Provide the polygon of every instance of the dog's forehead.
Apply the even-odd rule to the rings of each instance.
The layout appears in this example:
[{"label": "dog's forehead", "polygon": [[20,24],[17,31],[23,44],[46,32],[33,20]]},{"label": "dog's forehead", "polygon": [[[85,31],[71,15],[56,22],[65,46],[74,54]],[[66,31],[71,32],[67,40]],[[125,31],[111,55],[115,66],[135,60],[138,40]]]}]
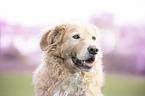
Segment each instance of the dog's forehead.
[{"label": "dog's forehead", "polygon": [[94,30],[94,29],[91,25],[89,26],[84,26],[84,30],[82,31],[83,33],[84,34],[96,36],[97,34],[96,35],[96,30]]},{"label": "dog's forehead", "polygon": [[97,31],[99,31],[95,29],[98,29],[94,26],[90,24],[72,24],[68,26],[68,29],[66,34],[77,35],[75,34],[84,35],[84,34],[87,35],[97,36]]}]

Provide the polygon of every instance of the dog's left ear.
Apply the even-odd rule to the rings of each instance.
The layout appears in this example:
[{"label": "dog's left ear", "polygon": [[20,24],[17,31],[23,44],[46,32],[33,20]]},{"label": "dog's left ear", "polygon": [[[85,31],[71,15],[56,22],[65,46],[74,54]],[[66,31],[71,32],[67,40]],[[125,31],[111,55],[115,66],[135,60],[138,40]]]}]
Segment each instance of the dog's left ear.
[{"label": "dog's left ear", "polygon": [[42,51],[46,51],[47,49],[57,45],[58,44],[62,42],[62,39],[66,30],[66,25],[58,25],[60,26],[56,26],[53,30],[50,30],[43,35],[40,41],[40,47]]},{"label": "dog's left ear", "polygon": [[64,25],[58,25],[60,26],[56,26],[52,32],[50,33],[48,37],[50,37],[48,39],[48,43],[53,45],[57,44],[61,42],[63,37],[66,30],[66,26]]}]

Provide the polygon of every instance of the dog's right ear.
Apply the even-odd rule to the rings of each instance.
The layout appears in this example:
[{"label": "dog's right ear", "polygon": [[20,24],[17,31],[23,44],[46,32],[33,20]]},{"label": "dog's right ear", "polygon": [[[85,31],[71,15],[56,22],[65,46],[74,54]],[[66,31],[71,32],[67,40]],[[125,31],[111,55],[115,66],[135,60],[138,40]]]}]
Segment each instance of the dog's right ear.
[{"label": "dog's right ear", "polygon": [[48,43],[48,39],[47,41],[49,33],[53,30],[49,30],[49,31],[43,34],[40,40],[40,44],[39,42],[40,46],[40,48],[42,51],[46,51],[49,44]]},{"label": "dog's right ear", "polygon": [[43,51],[45,51],[49,48],[55,48],[58,43],[60,43],[63,37],[66,30],[66,25],[58,25],[60,26],[56,26],[54,29],[47,31],[49,32],[43,33],[45,34],[41,37],[40,42],[40,49]]}]

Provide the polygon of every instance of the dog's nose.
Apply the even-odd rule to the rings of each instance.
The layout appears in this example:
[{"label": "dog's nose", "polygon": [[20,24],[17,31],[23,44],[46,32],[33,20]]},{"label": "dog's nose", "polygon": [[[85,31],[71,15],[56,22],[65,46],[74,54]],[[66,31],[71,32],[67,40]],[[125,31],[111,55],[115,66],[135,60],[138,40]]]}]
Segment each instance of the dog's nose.
[{"label": "dog's nose", "polygon": [[99,50],[94,46],[89,46],[88,48],[88,52],[93,55],[96,55],[97,54]]}]

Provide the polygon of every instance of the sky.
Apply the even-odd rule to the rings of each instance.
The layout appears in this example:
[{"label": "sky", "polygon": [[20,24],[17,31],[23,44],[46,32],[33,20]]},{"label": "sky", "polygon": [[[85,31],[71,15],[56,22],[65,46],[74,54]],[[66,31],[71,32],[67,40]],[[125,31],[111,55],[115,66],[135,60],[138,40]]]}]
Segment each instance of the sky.
[{"label": "sky", "polygon": [[28,26],[31,26],[39,24],[53,24],[64,21],[73,20],[87,21],[89,20],[91,16],[97,14],[97,15],[101,14],[105,12],[109,12],[115,15],[115,22],[119,24],[123,24],[127,22],[144,23],[145,23],[145,0],[0,0],[0,19],[5,20],[11,23],[17,24],[18,23]]}]

